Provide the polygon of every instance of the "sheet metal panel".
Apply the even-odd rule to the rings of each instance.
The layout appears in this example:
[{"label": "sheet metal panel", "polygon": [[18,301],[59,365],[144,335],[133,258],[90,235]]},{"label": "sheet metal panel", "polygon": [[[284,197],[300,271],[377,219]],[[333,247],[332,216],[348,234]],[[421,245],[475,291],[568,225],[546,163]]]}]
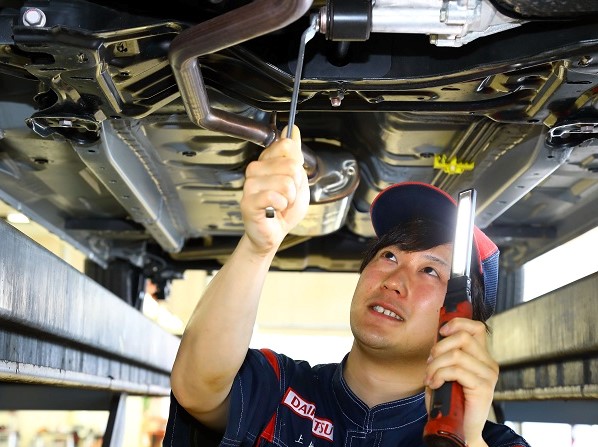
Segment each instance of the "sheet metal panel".
[{"label": "sheet metal panel", "polygon": [[0,379],[4,380],[116,389],[136,394],[163,395],[169,392],[169,376],[179,342],[179,338],[162,329],[138,311],[3,221],[0,221]]}]

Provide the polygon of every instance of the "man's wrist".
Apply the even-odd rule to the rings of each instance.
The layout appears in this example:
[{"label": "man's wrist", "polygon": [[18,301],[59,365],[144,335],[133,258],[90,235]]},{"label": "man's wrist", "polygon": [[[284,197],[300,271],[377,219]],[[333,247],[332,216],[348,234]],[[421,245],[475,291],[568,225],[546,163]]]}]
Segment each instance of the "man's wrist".
[{"label": "man's wrist", "polygon": [[269,262],[273,259],[277,252],[279,245],[271,245],[267,247],[261,247],[252,240],[250,236],[246,233],[244,233],[236,249],[243,251],[256,259],[261,259]]}]

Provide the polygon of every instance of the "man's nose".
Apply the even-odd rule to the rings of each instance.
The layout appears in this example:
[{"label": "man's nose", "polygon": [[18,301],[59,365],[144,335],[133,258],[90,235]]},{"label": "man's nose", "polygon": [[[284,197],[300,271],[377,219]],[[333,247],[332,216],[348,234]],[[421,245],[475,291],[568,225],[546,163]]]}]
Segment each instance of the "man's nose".
[{"label": "man's nose", "polygon": [[407,291],[407,279],[404,271],[400,268],[396,268],[385,277],[382,284],[383,288],[394,291],[398,294],[405,296]]}]

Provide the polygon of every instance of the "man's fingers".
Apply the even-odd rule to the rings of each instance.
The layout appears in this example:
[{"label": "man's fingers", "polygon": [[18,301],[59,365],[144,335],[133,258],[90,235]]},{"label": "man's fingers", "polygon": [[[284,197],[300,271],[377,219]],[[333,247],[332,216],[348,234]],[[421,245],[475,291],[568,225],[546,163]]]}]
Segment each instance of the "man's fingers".
[{"label": "man's fingers", "polygon": [[[484,337],[477,337],[466,331],[459,331],[444,338],[434,345],[431,350],[430,356],[438,367],[445,366],[450,362],[457,363],[458,361],[455,357],[459,355],[468,356],[480,363],[493,364],[495,363],[493,359],[486,348]],[[441,365],[440,361],[444,362]]]},{"label": "man's fingers", "polygon": [[430,386],[439,385],[445,381],[458,381],[464,386],[468,386],[472,387],[481,380],[485,383],[496,383],[498,376],[498,365],[494,362],[488,359],[481,360],[477,357],[460,350],[453,350],[434,359],[429,365],[426,373]]},{"label": "man's fingers", "polygon": [[[480,379],[488,383],[496,383],[498,375],[498,365],[486,349],[484,325],[478,322],[454,319],[449,329],[441,331],[445,337],[433,346],[431,351],[426,374],[430,386],[438,385],[447,380],[457,380],[464,385],[474,386],[474,380],[466,381],[466,377]],[[469,375],[465,375],[463,371],[468,371]]]},{"label": "man's fingers", "polygon": [[279,171],[262,166],[265,164],[270,164],[270,160],[260,163],[255,163],[249,166],[247,171],[251,173],[245,180],[244,192],[244,196],[253,198],[250,200],[256,208],[263,208],[267,217],[274,217],[276,210],[283,211],[296,200],[298,189],[291,172],[283,170]]},{"label": "man's fingers", "polygon": [[[273,191],[277,191],[276,185],[272,185],[268,186],[269,181],[275,176],[285,175],[294,182],[294,189],[299,190],[304,183],[304,179],[306,174],[303,166],[304,162],[303,153],[301,147],[301,137],[299,127],[293,126],[291,134],[291,138],[286,138],[288,127],[285,127],[282,131],[282,136],[263,150],[259,157],[257,162],[251,162],[246,171],[246,181],[253,177],[262,177],[262,187],[268,189],[273,187]],[[282,207],[272,203],[267,204],[264,208],[264,213],[267,218],[272,218],[276,217],[276,212],[284,209],[288,206],[293,204],[296,196],[296,191],[292,195],[279,190],[288,200],[287,205]]]},{"label": "man's fingers", "polygon": [[292,138],[286,138],[286,126],[283,130],[283,134],[284,136],[274,142],[263,150],[259,158],[261,160],[265,160],[277,157],[282,157],[289,158],[303,164],[304,160],[303,153],[301,149],[301,138],[299,129],[297,126],[293,126]]},{"label": "man's fingers", "polygon": [[269,177],[273,175],[288,175],[294,178],[297,173],[304,173],[303,167],[296,161],[287,156],[280,156],[276,157],[270,157],[251,162],[246,169],[246,177],[255,177],[260,176]]},{"label": "man's fingers", "polygon": [[[300,131],[298,127],[294,125],[292,130],[291,139],[296,142],[300,143],[301,139]],[[282,131],[282,135],[286,136],[288,132],[288,126],[285,126]]]}]

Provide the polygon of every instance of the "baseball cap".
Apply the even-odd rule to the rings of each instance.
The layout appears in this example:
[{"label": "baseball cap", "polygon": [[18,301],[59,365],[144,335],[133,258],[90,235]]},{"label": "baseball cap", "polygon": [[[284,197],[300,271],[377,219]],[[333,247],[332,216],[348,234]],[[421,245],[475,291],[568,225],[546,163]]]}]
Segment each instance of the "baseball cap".
[{"label": "baseball cap", "polygon": [[[381,191],[374,199],[370,208],[370,214],[375,233],[379,237],[386,233],[399,224],[418,217],[432,220],[443,223],[451,227],[456,226],[457,208],[457,201],[446,192],[430,184],[419,182],[409,181],[391,185]],[[498,279],[499,248],[476,226],[474,230],[474,240],[473,255],[477,257],[483,281],[484,297],[483,315],[485,319],[489,318],[494,312],[496,304]]]}]

